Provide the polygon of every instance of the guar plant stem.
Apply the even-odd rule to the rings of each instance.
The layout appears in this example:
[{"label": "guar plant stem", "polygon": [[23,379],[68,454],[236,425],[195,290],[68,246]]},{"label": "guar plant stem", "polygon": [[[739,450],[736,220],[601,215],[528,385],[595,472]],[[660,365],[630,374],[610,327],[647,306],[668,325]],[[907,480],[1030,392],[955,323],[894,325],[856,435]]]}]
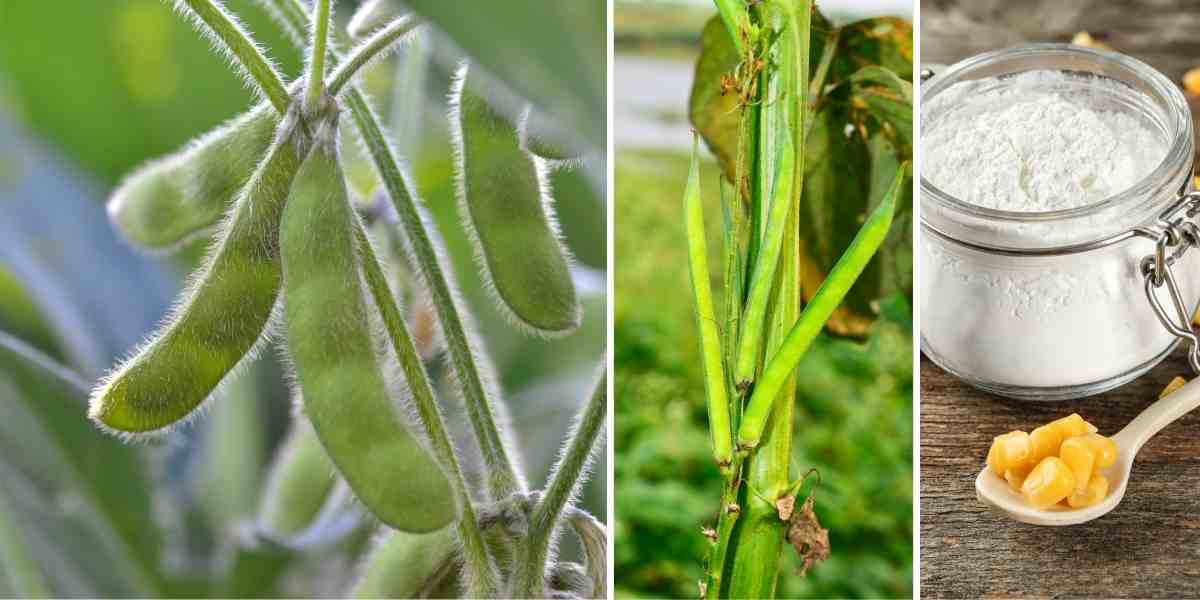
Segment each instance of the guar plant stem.
[{"label": "guar plant stem", "polygon": [[[488,490],[492,498],[500,500],[524,490],[522,481],[509,458],[478,368],[469,345],[465,329],[431,240],[401,173],[395,156],[383,132],[381,124],[360,91],[352,87],[343,95],[391,200],[397,211],[417,261],[420,272],[432,295],[475,436],[488,472]],[[309,26],[309,18],[298,0],[269,0],[289,31],[306,31]]]},{"label": "guar plant stem", "polygon": [[312,30],[308,71],[304,104],[306,113],[311,113],[315,110],[319,103],[324,83],[324,70],[331,8],[329,0],[315,0],[313,8],[313,20],[315,24]]},{"label": "guar plant stem", "polygon": [[775,397],[793,371],[805,352],[885,239],[893,218],[899,187],[903,183],[907,165],[902,165],[887,193],[822,283],[781,346],[768,363],[749,401],[738,432],[738,447],[744,449],[751,449],[757,445]]},{"label": "guar plant stem", "polygon": [[380,312],[395,354],[404,374],[421,422],[428,435],[435,454],[441,462],[459,498],[460,516],[457,527],[469,573],[467,593],[471,597],[493,597],[498,591],[497,573],[478,523],[469,491],[423,366],[388,283],[361,222],[357,222],[355,230],[365,277],[375,303]]},{"label": "guar plant stem", "polygon": [[528,534],[519,541],[515,564],[513,597],[522,598],[545,597],[546,562],[553,533],[564,510],[576,494],[579,485],[586,475],[587,467],[607,414],[607,370],[600,373],[590,399],[577,417],[568,443],[552,472],[551,479],[530,517]]},{"label": "guar plant stem", "polygon": [[180,6],[186,6],[211,35],[215,37],[243,70],[250,81],[254,82],[279,113],[284,114],[290,101],[282,77],[271,63],[262,53],[253,38],[217,0],[178,0]]},{"label": "guar plant stem", "polygon": [[404,16],[393,21],[353,49],[348,55],[335,69],[328,84],[329,91],[331,95],[337,96],[343,87],[352,80],[362,67],[374,60],[381,54],[391,49],[395,43],[421,24],[421,20],[408,16]]}]

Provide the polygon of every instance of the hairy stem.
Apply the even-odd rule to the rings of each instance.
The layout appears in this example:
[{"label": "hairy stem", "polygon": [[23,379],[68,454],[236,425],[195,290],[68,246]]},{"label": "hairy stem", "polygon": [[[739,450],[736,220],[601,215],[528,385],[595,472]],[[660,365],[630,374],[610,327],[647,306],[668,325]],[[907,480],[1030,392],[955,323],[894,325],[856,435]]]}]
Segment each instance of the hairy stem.
[{"label": "hairy stem", "polygon": [[394,48],[396,43],[421,23],[419,19],[406,15],[393,21],[353,49],[345,60],[338,65],[331,77],[328,87],[331,94],[337,96],[343,87],[352,80],[362,67],[376,59],[382,54]]},{"label": "hairy stem", "polygon": [[311,50],[310,54],[305,99],[305,107],[307,114],[315,111],[321,96],[323,84],[330,15],[331,9],[329,0],[318,0],[314,3],[313,12],[313,20],[315,24],[312,31]]},{"label": "hairy stem", "polygon": [[[433,298],[458,382],[461,387],[471,425],[488,472],[488,490],[492,498],[499,500],[524,491],[524,484],[515,469],[504,444],[463,324],[432,242],[401,173],[393,151],[383,133],[379,119],[371,110],[363,94],[352,86],[345,95],[346,101],[389,196],[399,215],[415,256],[421,274]],[[308,27],[308,17],[298,0],[271,0],[276,13],[288,21],[283,25],[290,29],[302,31]]]},{"label": "hairy stem", "polygon": [[256,41],[226,9],[216,0],[178,0],[181,7],[186,6],[211,35],[224,46],[231,56],[242,69],[249,80],[253,81],[280,114],[286,113],[289,99],[283,79],[276,69],[262,53]]},{"label": "hairy stem", "polygon": [[471,597],[493,597],[498,590],[497,574],[472,505],[470,493],[420,358],[375,253],[362,224],[358,222],[355,231],[366,281],[380,313],[397,359],[403,371],[421,422],[427,433],[435,454],[442,463],[459,498],[460,514],[457,527],[469,573],[467,591]]},{"label": "hairy stem", "polygon": [[553,533],[563,511],[572,500],[585,477],[588,463],[607,416],[607,370],[602,370],[591,396],[578,416],[565,449],[554,469],[549,483],[533,511],[527,536],[519,542],[514,575],[514,596],[523,598],[544,597],[546,562]]}]

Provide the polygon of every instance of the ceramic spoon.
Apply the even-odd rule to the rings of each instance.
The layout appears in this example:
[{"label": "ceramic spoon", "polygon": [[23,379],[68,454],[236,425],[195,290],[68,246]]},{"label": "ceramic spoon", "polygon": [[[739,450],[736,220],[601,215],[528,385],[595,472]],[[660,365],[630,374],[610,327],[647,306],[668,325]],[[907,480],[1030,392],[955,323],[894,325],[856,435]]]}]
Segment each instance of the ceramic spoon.
[{"label": "ceramic spoon", "polygon": [[1098,471],[1109,480],[1109,493],[1102,501],[1089,507],[1079,509],[1057,506],[1046,509],[1039,509],[1028,503],[1021,494],[1012,490],[1006,481],[985,467],[976,478],[977,497],[983,503],[1015,520],[1036,525],[1061,526],[1080,524],[1101,517],[1114,509],[1123,498],[1136,454],[1150,438],[1162,429],[1200,405],[1200,376],[1150,406],[1113,437],[1118,449],[1118,460],[1112,465]]}]

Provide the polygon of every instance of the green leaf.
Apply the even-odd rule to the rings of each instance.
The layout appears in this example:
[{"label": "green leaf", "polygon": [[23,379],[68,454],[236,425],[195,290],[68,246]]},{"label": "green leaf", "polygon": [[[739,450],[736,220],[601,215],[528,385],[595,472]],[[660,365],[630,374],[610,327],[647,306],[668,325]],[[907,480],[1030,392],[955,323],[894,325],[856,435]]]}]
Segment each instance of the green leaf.
[{"label": "green leaf", "polygon": [[606,101],[607,3],[603,0],[511,0],[507,2],[448,2],[444,0],[406,0],[405,4],[443,31],[471,57],[472,61],[503,81],[516,92],[563,124],[576,128],[578,137],[594,149],[604,148],[606,136]]}]

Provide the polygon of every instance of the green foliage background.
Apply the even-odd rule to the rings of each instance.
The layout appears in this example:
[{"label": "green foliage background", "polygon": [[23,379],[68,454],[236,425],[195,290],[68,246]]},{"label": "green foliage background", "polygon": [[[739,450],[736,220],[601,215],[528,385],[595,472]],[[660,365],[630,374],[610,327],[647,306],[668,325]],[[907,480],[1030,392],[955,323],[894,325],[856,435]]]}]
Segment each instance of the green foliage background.
[{"label": "green foliage background", "polygon": [[[686,247],[681,220],[681,199],[687,173],[687,157],[673,152],[618,150],[616,159],[615,218],[616,307],[615,356],[615,566],[618,597],[696,597],[708,544],[698,528],[715,522],[721,480],[711,460],[698,341],[688,287]],[[910,597],[912,593],[912,328],[910,307],[900,295],[880,301],[880,316],[863,342],[821,336],[799,366],[794,461],[797,475],[812,466],[820,470],[823,482],[816,494],[816,512],[831,534],[832,556],[802,579],[793,576],[794,554],[787,548],[789,571],[780,576],[779,597]],[[702,166],[702,191],[710,240],[720,240],[717,163],[708,160]],[[721,244],[709,242],[710,264],[720,267]],[[720,272],[712,272],[714,290],[720,290]]]}]

